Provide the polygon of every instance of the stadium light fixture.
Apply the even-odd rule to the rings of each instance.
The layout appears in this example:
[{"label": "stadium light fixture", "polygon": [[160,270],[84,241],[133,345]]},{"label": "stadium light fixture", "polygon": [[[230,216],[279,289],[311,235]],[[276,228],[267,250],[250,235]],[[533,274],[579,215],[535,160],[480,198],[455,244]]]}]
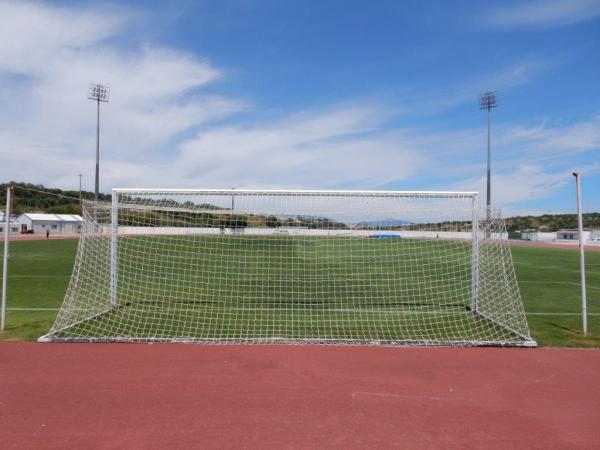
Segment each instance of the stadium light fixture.
[{"label": "stadium light fixture", "polygon": [[487,196],[486,198],[487,214],[488,221],[490,217],[491,197],[491,109],[498,107],[496,95],[494,91],[488,91],[480,95],[480,109],[487,110]]},{"label": "stadium light fixture", "polygon": [[89,86],[88,95],[88,99],[93,100],[97,102],[97,129],[96,152],[95,184],[95,201],[98,201],[99,195],[99,143],[100,121],[100,102],[109,102],[110,87],[97,83],[91,83]]}]

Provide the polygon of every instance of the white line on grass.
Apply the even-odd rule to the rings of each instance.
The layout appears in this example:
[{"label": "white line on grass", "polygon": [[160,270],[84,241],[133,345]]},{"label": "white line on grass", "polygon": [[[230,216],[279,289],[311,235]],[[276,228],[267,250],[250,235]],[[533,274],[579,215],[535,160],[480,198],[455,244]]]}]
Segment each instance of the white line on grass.
[{"label": "white line on grass", "polygon": [[[579,287],[581,286],[581,283],[574,282],[560,281],[547,281],[525,280],[521,280],[517,282],[520,283],[525,283],[546,284],[564,284]],[[600,287],[595,286],[591,285],[588,283],[586,283],[586,288],[591,289],[600,290]]]},{"label": "white line on grass", "polygon": [[69,278],[72,276],[70,275],[9,275],[8,279],[9,278]]},{"label": "white line on grass", "polygon": [[[581,312],[577,313],[573,312],[574,313],[568,312],[526,312],[526,315],[539,316],[581,316]],[[600,316],[600,313],[589,313],[588,311],[587,315],[590,316]]]},{"label": "white line on grass", "polygon": [[59,308],[26,308],[12,307],[8,307],[7,310],[10,311],[58,311],[61,309]]}]

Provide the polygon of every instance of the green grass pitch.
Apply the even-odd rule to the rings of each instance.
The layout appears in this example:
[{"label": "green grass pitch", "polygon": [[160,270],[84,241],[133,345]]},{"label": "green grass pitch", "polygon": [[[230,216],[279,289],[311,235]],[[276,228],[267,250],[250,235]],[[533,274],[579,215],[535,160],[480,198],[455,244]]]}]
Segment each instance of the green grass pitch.
[{"label": "green grass pitch", "polygon": [[[580,332],[580,318],[576,315],[580,310],[578,259],[577,251],[524,247],[514,247],[512,251],[520,287],[533,337],[542,345],[571,346],[600,346],[600,252],[587,252],[587,261],[590,335],[584,338]],[[0,339],[34,339],[47,332],[50,327],[66,291],[78,241],[70,240],[50,240],[46,241],[19,241],[11,243],[7,329],[0,335]],[[273,292],[289,289],[291,296],[301,292],[308,286],[283,285],[276,280],[281,279],[281,265],[277,263],[277,248],[264,249],[271,256],[272,266],[266,267],[264,261],[260,270],[268,269],[269,277],[262,279],[262,283],[272,283]],[[234,258],[237,262],[228,271],[235,270],[238,276],[246,278],[245,286],[252,286],[250,280],[259,280],[256,264],[250,264],[242,258]],[[318,309],[312,308],[310,312],[301,309],[293,312],[296,323],[317,323],[321,320]],[[224,313],[209,322],[216,328],[204,327],[208,337],[223,334],[223,324],[234,318]],[[465,328],[471,325],[461,303],[448,303],[448,314],[454,314],[456,320],[465,320]],[[368,261],[354,261],[356,271],[353,281],[368,278]],[[285,317],[276,317],[280,303],[267,315],[270,329],[279,322],[285,330]],[[378,298],[377,285],[361,284],[370,302]],[[178,283],[180,293],[185,285],[191,294],[196,284],[182,273]],[[299,326],[296,331],[299,337],[313,331],[315,339],[319,337],[318,327]],[[236,315],[237,326],[245,320],[253,322],[255,329],[257,317],[247,311],[244,316]],[[191,328],[198,318],[182,312],[181,316],[172,316],[182,321],[189,320]],[[340,319],[346,323],[359,323],[351,318],[352,311],[341,313]],[[314,277],[322,276],[319,263],[315,261]],[[281,260],[291,257],[282,246],[279,255]],[[327,327],[328,337],[335,337],[335,327]],[[203,299],[209,303],[215,300],[205,294],[212,291],[205,289]],[[232,291],[230,301],[236,303],[239,292]],[[402,338],[389,329],[389,339]],[[339,338],[347,337],[351,329],[345,328]],[[441,318],[432,317],[427,319],[430,325]],[[151,305],[153,298],[146,292],[145,298]],[[146,304],[139,312],[147,314],[149,309]],[[469,285],[461,281],[455,288],[460,291],[460,287]],[[251,289],[244,294],[251,300],[253,294]],[[97,326],[102,326],[103,317],[97,320]],[[320,285],[316,291],[327,294]],[[160,320],[155,320],[154,326],[161,327]],[[340,279],[338,289],[344,285],[344,280]],[[222,289],[219,293],[219,301],[223,301]],[[126,326],[126,313],[121,323]],[[154,296],[160,297],[161,292],[154,292]],[[264,294],[265,285],[259,287]],[[139,289],[143,289],[143,283],[139,283]],[[360,336],[361,329],[355,331]],[[252,258],[260,257],[259,253]]]},{"label": "green grass pitch", "polygon": [[[496,340],[522,342],[522,337],[470,312],[471,248],[467,242],[375,239],[354,239],[345,237],[255,236],[173,236],[123,236],[119,241],[119,269],[118,309],[112,309],[52,336],[67,339],[94,337],[118,339],[215,340],[261,340],[268,339],[321,342],[327,341],[428,342],[463,341],[492,342]],[[106,311],[107,298],[105,291],[98,296],[98,306]],[[90,292],[84,292],[81,302],[73,305],[90,304]],[[98,278],[92,273],[92,280],[79,282],[82,287],[90,284]]]}]

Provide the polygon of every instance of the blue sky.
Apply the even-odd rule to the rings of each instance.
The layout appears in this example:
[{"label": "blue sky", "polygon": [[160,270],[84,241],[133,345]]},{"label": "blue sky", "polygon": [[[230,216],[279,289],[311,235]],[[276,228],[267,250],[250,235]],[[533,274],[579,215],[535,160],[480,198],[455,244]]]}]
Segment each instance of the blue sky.
[{"label": "blue sky", "polygon": [[23,180],[74,189],[82,172],[87,189],[93,188],[95,105],[86,98],[88,82],[99,81],[111,86],[111,101],[102,107],[102,191],[117,187],[189,187],[474,190],[485,192],[485,114],[478,109],[477,96],[487,89],[496,90],[500,106],[493,112],[493,201],[510,214],[574,211],[573,169],[582,172],[584,210],[600,210],[600,0],[569,0],[480,2],[238,1],[223,0],[198,2],[0,2],[0,180]]}]

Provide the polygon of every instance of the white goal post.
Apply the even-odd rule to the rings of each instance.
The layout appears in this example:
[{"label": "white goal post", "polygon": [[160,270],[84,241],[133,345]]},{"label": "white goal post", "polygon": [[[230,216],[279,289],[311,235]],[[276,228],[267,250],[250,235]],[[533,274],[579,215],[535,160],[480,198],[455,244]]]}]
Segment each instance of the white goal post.
[{"label": "white goal post", "polygon": [[353,191],[169,189],[113,189],[111,203],[84,202],[84,224],[72,278],[61,310],[51,330],[40,341],[196,342],[201,343],[297,343],[415,345],[493,345],[534,346],[525,317],[502,218],[497,210],[481,213],[476,192]]}]

